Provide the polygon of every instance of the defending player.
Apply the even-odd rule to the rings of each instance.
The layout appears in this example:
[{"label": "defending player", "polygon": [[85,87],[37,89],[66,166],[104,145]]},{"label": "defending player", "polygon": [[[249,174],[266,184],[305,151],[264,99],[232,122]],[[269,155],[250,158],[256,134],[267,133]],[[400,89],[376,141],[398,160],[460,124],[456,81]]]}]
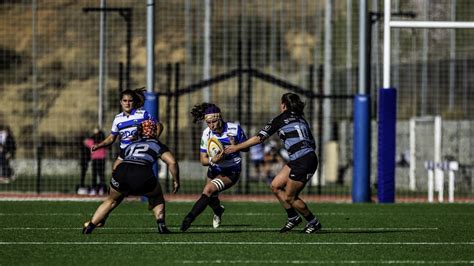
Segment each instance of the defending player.
[{"label": "defending player", "polygon": [[303,112],[305,104],[300,100],[299,96],[293,93],[282,94],[280,108],[281,114],[270,120],[262,130],[255,136],[240,144],[229,146],[225,149],[225,154],[231,154],[243,149],[247,149],[252,146],[261,143],[277,132],[285,147],[289,154],[290,159],[288,163],[284,166],[273,180],[271,186],[272,191],[285,209],[288,215],[288,219],[285,225],[280,231],[282,233],[289,231],[302,222],[302,218],[297,214],[300,213],[308,222],[303,232],[308,233],[314,233],[321,229],[321,224],[308,208],[306,204],[299,196],[300,193],[316,171],[318,166],[318,159],[315,152],[315,142],[308,123],[303,117]]},{"label": "defending player", "polygon": [[110,184],[110,192],[108,197],[97,209],[91,220],[84,224],[83,234],[90,234],[97,227],[103,226],[110,212],[120,204],[124,198],[130,195],[138,195],[148,197],[149,205],[149,209],[153,211],[160,235],[170,233],[165,224],[165,204],[162,189],[153,170],[153,165],[159,158],[167,164],[174,180],[173,185],[173,192],[176,193],[180,187],[179,166],[173,155],[165,145],[156,140],[156,136],[157,128],[156,123],[151,120],[144,120],[138,127],[138,135],[140,139],[131,143],[124,151],[122,155],[124,159],[118,165],[113,174]]},{"label": "defending player", "polygon": [[204,188],[201,195],[183,221],[180,230],[186,231],[197,216],[203,212],[208,205],[211,207],[214,213],[213,218],[213,227],[216,228],[220,226],[222,215],[225,209],[220,203],[218,196],[219,192],[226,190],[236,184],[240,177],[241,167],[241,157],[239,151],[225,155],[224,156],[223,151],[212,158],[208,157],[207,146],[209,139],[216,138],[225,146],[227,145],[241,143],[247,139],[245,134],[239,124],[226,122],[222,119],[220,108],[214,104],[210,103],[203,103],[194,106],[191,112],[193,118],[193,122],[204,120],[208,126],[203,132],[200,145],[200,160],[203,166],[208,166],[207,178],[207,183]]}]

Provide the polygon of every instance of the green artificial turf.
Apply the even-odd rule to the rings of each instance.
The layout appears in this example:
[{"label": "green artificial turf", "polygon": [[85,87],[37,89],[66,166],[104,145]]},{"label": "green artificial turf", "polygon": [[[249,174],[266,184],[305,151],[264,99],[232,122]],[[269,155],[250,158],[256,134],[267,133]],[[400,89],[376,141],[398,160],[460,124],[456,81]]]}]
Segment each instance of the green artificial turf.
[{"label": "green artificial turf", "polygon": [[16,202],[2,201],[0,205],[0,265],[169,265],[174,264],[207,265],[211,264],[234,265],[249,265],[334,264],[371,265],[388,264],[458,264],[472,265],[474,261],[474,204],[309,204],[310,208],[321,220],[323,228],[320,232],[310,235],[301,233],[304,223],[285,235],[278,232],[285,222],[286,214],[278,203],[232,202],[223,202],[226,208],[221,228],[212,229],[212,212],[208,209],[200,216],[186,233],[179,232],[179,226],[183,218],[192,206],[191,202],[167,202],[167,224],[173,235],[158,235],[155,222],[145,203],[134,201],[123,202],[110,216],[104,228],[98,228],[90,235],[81,235],[82,224],[91,217],[100,202],[38,202],[34,201]]}]

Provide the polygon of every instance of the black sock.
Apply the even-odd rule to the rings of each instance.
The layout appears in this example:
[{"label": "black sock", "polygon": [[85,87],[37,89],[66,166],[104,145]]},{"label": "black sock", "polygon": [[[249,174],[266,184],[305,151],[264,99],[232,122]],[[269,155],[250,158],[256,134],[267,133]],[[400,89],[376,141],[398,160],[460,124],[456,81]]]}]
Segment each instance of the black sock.
[{"label": "black sock", "polygon": [[317,219],[310,211],[309,215],[305,216],[304,215],[305,220],[309,222],[313,222],[317,221]]},{"label": "black sock", "polygon": [[207,195],[203,194],[201,196],[196,202],[192,208],[188,216],[193,219],[202,213],[208,205],[209,203],[210,198]]},{"label": "black sock", "polygon": [[208,206],[209,205],[212,208],[213,212],[218,215],[222,212],[222,209],[218,195],[211,195]]},{"label": "black sock", "polygon": [[165,223],[164,219],[157,219],[156,222],[158,225],[161,224],[165,224]]},{"label": "black sock", "polygon": [[297,217],[298,215],[296,211],[293,207],[288,208],[290,209],[285,209],[287,213],[288,217],[288,219],[293,219]]}]

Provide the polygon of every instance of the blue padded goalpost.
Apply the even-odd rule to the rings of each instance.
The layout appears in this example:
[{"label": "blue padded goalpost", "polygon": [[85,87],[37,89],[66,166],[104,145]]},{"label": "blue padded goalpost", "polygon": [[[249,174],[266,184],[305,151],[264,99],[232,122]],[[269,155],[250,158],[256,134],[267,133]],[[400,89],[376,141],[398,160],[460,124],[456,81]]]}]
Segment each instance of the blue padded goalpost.
[{"label": "blue padded goalpost", "polygon": [[384,0],[384,23],[383,82],[383,88],[379,89],[378,128],[378,201],[381,203],[391,203],[395,202],[395,164],[396,142],[396,106],[397,96],[396,89],[390,86],[390,67],[391,61],[390,57],[391,47],[391,36],[390,32],[391,28],[443,28],[447,29],[460,28],[474,28],[474,22],[436,21],[391,21],[391,0]]}]

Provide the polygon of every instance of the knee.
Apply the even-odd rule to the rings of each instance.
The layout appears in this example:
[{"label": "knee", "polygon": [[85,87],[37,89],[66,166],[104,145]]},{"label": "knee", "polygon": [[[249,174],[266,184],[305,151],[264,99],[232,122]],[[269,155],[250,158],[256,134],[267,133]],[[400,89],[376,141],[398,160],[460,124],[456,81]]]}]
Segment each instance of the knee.
[{"label": "knee", "polygon": [[284,201],[291,205],[295,202],[296,198],[295,196],[286,195],[284,200],[286,200]]},{"label": "knee", "polygon": [[212,185],[208,185],[210,184],[206,185],[203,191],[202,190],[202,194],[206,195],[206,196],[210,197],[217,192],[217,189]]},{"label": "knee", "polygon": [[276,186],[272,184],[271,187],[271,189],[272,193],[277,194],[278,194],[279,190],[280,190],[279,187]]},{"label": "knee", "polygon": [[163,205],[163,209],[164,207],[165,202],[163,198],[157,197],[152,197],[154,198],[149,198],[149,207],[148,205],[149,210],[153,210],[156,206],[161,205]]},{"label": "knee", "polygon": [[108,198],[105,202],[111,207],[113,208],[117,206],[117,205],[121,203],[117,200],[112,198]]}]

